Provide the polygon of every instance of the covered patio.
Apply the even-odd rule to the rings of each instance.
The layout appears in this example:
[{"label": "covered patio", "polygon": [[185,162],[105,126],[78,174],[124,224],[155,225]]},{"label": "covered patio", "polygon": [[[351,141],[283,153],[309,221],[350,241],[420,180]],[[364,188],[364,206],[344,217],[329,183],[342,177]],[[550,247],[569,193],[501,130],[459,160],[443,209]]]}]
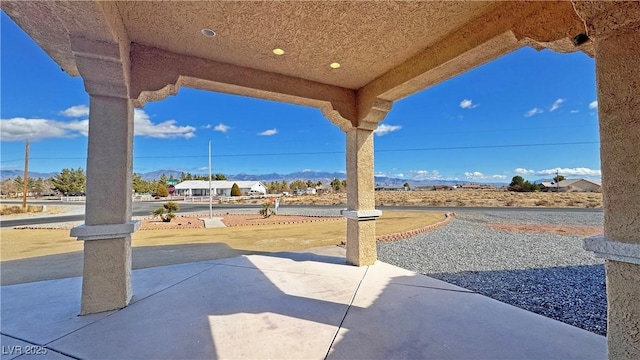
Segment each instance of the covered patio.
[{"label": "covered patio", "polygon": [[[635,40],[640,40],[640,3],[636,1],[472,2],[287,2],[143,2],[62,2],[2,1],[1,8],[71,76],[82,76],[90,100],[86,222],[70,232],[84,243],[84,273],[80,278],[2,288],[3,340],[46,345],[77,358],[155,358],[255,357],[262,352],[242,352],[241,338],[258,351],[267,351],[266,345],[288,340],[287,324],[264,316],[260,327],[241,327],[243,319],[224,320],[224,316],[252,313],[274,313],[327,326],[328,340],[313,353],[302,345],[304,341],[320,342],[316,331],[295,333],[300,351],[266,353],[265,357],[391,357],[584,358],[586,349],[598,355],[598,336],[560,327],[551,330],[543,320],[516,310],[493,309],[491,301],[466,302],[476,295],[376,262],[375,220],[382,213],[374,206],[373,131],[391,109],[393,102],[524,46],[563,52],[583,51],[595,58],[598,96],[605,223],[603,236],[586,240],[585,247],[606,259],[608,306],[608,357],[614,359],[640,359],[640,187],[634,186],[640,177],[640,60]],[[293,103],[317,108],[345,133],[348,188],[346,254],[300,256],[236,258],[229,263],[192,264],[182,268],[159,268],[131,273],[131,235],[140,225],[131,220],[133,109],[177,93],[181,86]],[[19,322],[9,325],[5,312],[6,304],[16,304],[7,315],[50,314],[53,324],[21,333]],[[297,286],[289,289],[291,279],[275,280],[266,274],[297,273],[296,266],[320,267],[321,278],[300,277]],[[166,348],[176,328],[193,326],[181,353],[155,353],[153,349]],[[412,332],[415,348],[403,353],[406,338],[387,336]],[[464,317],[437,320],[439,305]],[[264,291],[244,294],[244,283],[258,282]],[[207,314],[210,326],[180,322]],[[403,304],[404,315],[385,318],[398,302]],[[178,307],[198,302],[189,315],[182,317]],[[482,352],[484,341],[500,342],[488,352]],[[229,304],[245,295],[256,303]],[[197,278],[198,286],[172,294]],[[59,300],[36,302],[44,292]],[[324,281],[345,281],[343,291]],[[210,339],[212,334],[216,344],[189,341]],[[435,341],[421,341],[419,330]],[[54,331],[46,336],[33,335],[47,329]],[[372,330],[372,322],[389,331]],[[483,338],[486,329],[498,337]],[[443,294],[428,296],[433,287]],[[409,288],[431,289],[412,293]],[[322,286],[334,289],[325,294]]]},{"label": "covered patio", "polygon": [[125,309],[77,317],[82,278],[70,278],[2,287],[2,331],[3,359],[17,358],[16,349],[45,352],[48,359],[348,359],[606,359],[606,339],[599,335],[499,302],[468,290],[378,261],[372,266],[355,267],[344,264],[345,250],[335,246],[304,251],[250,256],[133,270],[134,297]]}]

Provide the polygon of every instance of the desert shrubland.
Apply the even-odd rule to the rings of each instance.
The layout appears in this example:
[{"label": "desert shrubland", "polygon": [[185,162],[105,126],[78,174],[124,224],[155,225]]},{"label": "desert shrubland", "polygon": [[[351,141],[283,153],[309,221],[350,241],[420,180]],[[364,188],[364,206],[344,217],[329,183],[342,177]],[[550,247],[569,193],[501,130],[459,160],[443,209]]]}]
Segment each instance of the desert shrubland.
[{"label": "desert shrubland", "polygon": [[[375,196],[376,206],[428,206],[461,207],[467,206],[478,207],[499,207],[503,206],[518,207],[564,207],[597,208],[602,207],[602,193],[583,193],[579,192],[565,193],[541,192],[514,192],[503,190],[443,190],[441,191],[376,191]],[[346,205],[346,193],[330,193],[326,194],[291,196],[282,198],[281,204],[290,205]]]}]

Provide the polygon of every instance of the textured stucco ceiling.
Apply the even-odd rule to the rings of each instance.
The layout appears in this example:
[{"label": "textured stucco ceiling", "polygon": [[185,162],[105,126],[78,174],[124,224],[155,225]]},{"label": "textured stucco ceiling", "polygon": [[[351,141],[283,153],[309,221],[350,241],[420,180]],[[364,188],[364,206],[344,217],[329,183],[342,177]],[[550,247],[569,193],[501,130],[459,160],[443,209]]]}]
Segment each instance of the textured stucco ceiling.
[{"label": "textured stucco ceiling", "polygon": [[[70,75],[82,75],[89,94],[132,98],[136,106],[174,94],[183,86],[290,102],[322,108],[325,113],[347,118],[358,126],[368,116],[389,108],[392,102],[482,64],[525,45],[562,51],[585,50],[587,45],[576,47],[570,39],[585,31],[585,24],[569,1],[197,1],[126,1],[116,2],[94,1],[1,1],[0,6],[21,27]],[[217,32],[215,37],[204,37],[201,32],[205,27]],[[277,56],[271,51],[275,48],[285,49],[285,55]],[[338,70],[328,67],[333,61],[342,64]]]},{"label": "textured stucco ceiling", "polygon": [[[352,89],[359,88],[407,59],[495,5],[487,2],[393,2],[311,1],[271,2],[244,1],[240,2],[181,2],[178,7],[175,3],[121,2],[117,5],[131,41],[173,52],[297,77]],[[199,31],[204,28],[213,29],[218,34],[212,38],[206,38]],[[284,56],[276,56],[271,51],[277,47],[284,49]],[[334,62],[342,64],[339,70],[332,70],[328,65]]]}]

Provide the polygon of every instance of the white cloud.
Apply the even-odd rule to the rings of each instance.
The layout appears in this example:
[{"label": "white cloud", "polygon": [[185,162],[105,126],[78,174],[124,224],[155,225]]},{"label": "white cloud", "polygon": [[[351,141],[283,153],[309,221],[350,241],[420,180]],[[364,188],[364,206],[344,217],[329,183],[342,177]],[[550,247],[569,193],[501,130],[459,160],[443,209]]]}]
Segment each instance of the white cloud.
[{"label": "white cloud", "polygon": [[89,107],[85,105],[77,105],[69,108],[68,108],[60,113],[62,115],[69,117],[84,117],[89,115]]},{"label": "white cloud", "polygon": [[271,136],[277,134],[277,129],[276,128],[272,129],[266,130],[260,133],[257,134],[260,136]]},{"label": "white cloud", "polygon": [[443,115],[446,119],[451,120],[462,120],[465,118],[461,115],[459,115],[453,116],[447,113],[444,113]]},{"label": "white cloud", "polygon": [[481,179],[485,178],[485,175],[483,173],[476,171],[474,172],[464,172],[465,177],[468,179],[472,180]]},{"label": "white cloud", "polygon": [[595,100],[591,102],[588,107],[590,107],[588,108],[594,110],[598,108],[598,102],[599,101]]},{"label": "white cloud", "polygon": [[535,107],[534,107],[525,114],[525,117],[530,117],[534,115],[542,113],[543,111],[542,109]]},{"label": "white cloud", "polygon": [[426,170],[410,170],[406,172],[399,172],[395,171],[389,172],[378,172],[374,175],[376,176],[392,178],[405,178],[409,180],[438,180],[443,179],[438,170],[434,170],[430,171]]},{"label": "white cloud", "polygon": [[[13,118],[11,119],[0,119],[0,126],[1,130],[0,141],[40,140],[48,138],[72,138],[80,135],[87,136],[89,119],[71,121],[67,122],[48,119],[39,119]],[[153,123],[145,112],[140,109],[135,109],[134,114],[134,124],[135,135],[158,138],[190,138],[195,136],[195,128],[191,126],[177,126],[175,120],[169,120],[159,123]],[[72,107],[62,113],[80,115],[86,106],[81,105]]]},{"label": "white cloud", "polygon": [[533,170],[520,168],[516,168],[514,171],[516,174],[524,176],[548,176],[552,175],[555,176],[557,171],[561,175],[568,177],[601,177],[601,170],[580,167],[578,168],[558,168],[539,170]]},{"label": "white cloud", "polygon": [[159,123],[152,123],[148,115],[142,109],[134,109],[134,135],[156,138],[165,138],[165,139],[182,137],[188,139],[195,136],[195,127],[189,126],[178,126],[176,120],[169,120]]},{"label": "white cloud", "polygon": [[399,125],[393,125],[379,124],[375,130],[372,132],[378,136],[382,136],[392,132],[394,132],[399,130],[403,127]]},{"label": "white cloud", "polygon": [[230,129],[230,126],[226,125],[222,123],[220,123],[214,127],[214,131],[225,133]]},{"label": "white cloud", "polygon": [[438,170],[410,170],[409,173],[408,178],[415,180],[438,180],[442,179],[442,176]]},{"label": "white cloud", "polygon": [[460,102],[459,106],[464,109],[472,109],[478,107],[479,105],[473,103],[471,99],[464,99]]},{"label": "white cloud", "polygon": [[41,119],[11,118],[13,119],[0,119],[0,141],[22,141],[27,139],[35,141],[50,138],[69,138],[76,137],[80,135],[86,135],[88,126],[88,120],[81,121],[63,122],[53,120]]},{"label": "white cloud", "polygon": [[86,120],[75,121],[67,123],[64,123],[64,128],[68,130],[74,131],[84,136],[88,136],[89,119],[84,119]]},{"label": "white cloud", "polygon": [[575,113],[579,113],[579,110],[570,110],[570,113],[575,114]]},{"label": "white cloud", "polygon": [[566,99],[559,98],[551,106],[549,111],[552,112],[558,109],[565,100]]},{"label": "white cloud", "polygon": [[522,168],[516,168],[514,171],[515,174],[523,176],[532,175],[536,174],[536,171]]},{"label": "white cloud", "polygon": [[484,173],[477,171],[473,171],[475,172],[464,172],[464,174],[467,180],[502,180],[506,179],[506,175],[490,175],[482,174]]}]

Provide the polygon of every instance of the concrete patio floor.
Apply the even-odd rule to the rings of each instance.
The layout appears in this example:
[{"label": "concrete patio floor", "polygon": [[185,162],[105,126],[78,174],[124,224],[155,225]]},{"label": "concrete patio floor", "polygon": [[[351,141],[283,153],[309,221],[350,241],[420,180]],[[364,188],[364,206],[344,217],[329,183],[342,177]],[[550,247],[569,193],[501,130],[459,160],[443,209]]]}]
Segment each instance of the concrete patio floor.
[{"label": "concrete patio floor", "polygon": [[[374,359],[606,359],[606,338],[491,299],[467,290],[381,262],[369,267],[345,266],[344,250],[338,246],[295,252],[248,256],[135,270],[133,274],[134,297],[130,306],[120,310],[85,316],[77,316],[80,306],[81,278],[77,277],[5,286],[1,287],[1,307],[2,359],[211,359],[215,358]],[[26,349],[34,350],[33,345],[47,345],[45,356],[25,355]]]}]

